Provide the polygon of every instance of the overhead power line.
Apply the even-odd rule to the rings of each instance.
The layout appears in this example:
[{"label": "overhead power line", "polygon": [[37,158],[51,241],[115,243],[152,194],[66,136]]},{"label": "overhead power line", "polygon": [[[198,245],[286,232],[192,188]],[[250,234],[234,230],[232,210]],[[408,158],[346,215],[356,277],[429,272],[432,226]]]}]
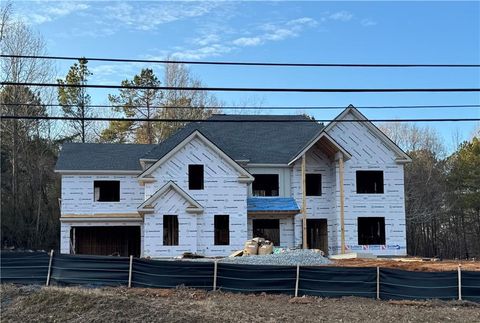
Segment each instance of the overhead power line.
[{"label": "overhead power line", "polygon": [[85,118],[75,117],[36,116],[14,115],[2,115],[0,119],[14,119],[37,120],[59,120],[82,121],[80,120],[89,121],[108,121],[153,122],[192,122],[213,123],[226,122],[224,123],[243,122],[268,123],[285,123],[294,122],[292,123],[317,122],[327,123],[332,121],[339,122],[355,123],[370,122],[448,122],[480,121],[480,118],[446,118],[442,119],[426,118],[402,119],[378,119],[356,120],[345,120],[323,119],[319,120],[301,119],[284,119],[280,120],[264,119],[205,119],[201,120],[195,119],[186,119],[154,118],[150,119],[140,118],[119,118],[97,117],[89,117]]},{"label": "overhead power line", "polygon": [[[148,107],[152,109],[204,109],[242,110],[332,110],[345,109],[347,106],[244,106],[246,107],[238,106],[209,106],[203,107],[181,106],[165,106],[153,105]],[[354,106],[358,109],[433,109],[456,108],[480,108],[480,104],[454,104],[450,105],[398,105]],[[147,108],[146,105],[103,105],[91,104],[83,107],[88,108]],[[36,104],[28,103],[3,103],[4,106],[36,106]],[[60,104],[40,104],[41,106],[48,107],[60,107],[65,106]],[[72,104],[67,106],[74,107]]]},{"label": "overhead power line", "polygon": [[85,57],[59,56],[16,55],[12,55],[2,54],[0,57],[11,58],[34,59],[67,60],[77,60],[84,59],[90,61],[112,62],[125,63],[140,63],[163,64],[174,64],[176,63],[192,65],[219,65],[242,66],[254,66],[277,67],[333,67],[356,68],[476,68],[480,67],[480,64],[382,64],[348,63],[303,63],[259,62],[246,62],[224,61],[198,61],[176,60],[135,59],[111,58]]},{"label": "overhead power line", "polygon": [[211,91],[234,92],[289,92],[324,93],[354,93],[389,92],[480,92],[480,88],[347,88],[269,88],[247,87],[183,87],[161,86],[141,86],[119,85],[80,84],[68,84],[46,83],[33,83],[29,82],[25,83],[9,82],[2,82],[1,85],[10,86],[29,86],[52,87],[83,88],[119,89],[155,90],[184,91]]}]

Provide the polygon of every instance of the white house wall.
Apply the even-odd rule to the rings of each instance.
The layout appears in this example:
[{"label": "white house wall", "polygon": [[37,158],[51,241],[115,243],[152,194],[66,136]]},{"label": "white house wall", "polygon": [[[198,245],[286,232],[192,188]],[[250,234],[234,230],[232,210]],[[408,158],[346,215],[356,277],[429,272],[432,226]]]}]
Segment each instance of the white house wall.
[{"label": "white house wall", "polygon": [[[185,211],[190,204],[179,194],[173,189],[169,189],[156,200],[155,211],[153,214],[145,214],[144,219],[144,252],[146,256],[155,257],[167,257],[178,256],[185,252],[197,253],[197,218],[203,215],[190,214]],[[179,240],[179,245],[175,246],[167,245],[163,245],[163,215],[176,215],[178,218]]]},{"label": "white house wall", "polygon": [[[345,221],[345,241],[348,251],[365,252],[382,255],[406,255],[405,201],[404,196],[404,172],[403,165],[395,162],[396,156],[394,152],[368,128],[366,124],[355,122],[350,123],[340,122],[329,130],[329,135],[351,154],[352,158],[344,163]],[[358,245],[358,234],[357,225],[358,217],[385,217],[385,225],[386,245],[364,246]],[[382,170],[384,174],[384,194],[356,194],[356,170]],[[339,198],[337,198],[336,214],[339,218]],[[340,247],[340,240],[333,246],[338,251]],[[353,114],[347,114],[346,119],[354,119]],[[336,234],[340,238],[340,227],[337,226]],[[339,192],[337,188],[336,196],[339,197]],[[338,174],[336,181],[338,186]]]},{"label": "white house wall", "polygon": [[[144,201],[144,187],[138,183],[136,175],[62,175],[61,184],[61,214],[84,214],[107,213],[137,213],[137,207]],[[120,181],[120,202],[94,202],[94,181],[99,180],[105,181],[110,180],[116,180]]]},{"label": "white house wall", "polygon": [[[244,242],[247,238],[247,184],[238,182],[239,173],[224,159],[220,155],[197,138],[194,138],[168,160],[155,169],[151,175],[157,180],[152,183],[145,183],[145,199],[149,197],[170,180],[174,182],[205,208],[204,212],[198,216],[197,228],[197,252],[206,255],[226,255],[243,247]],[[230,235],[230,246],[214,246],[214,215],[229,215]],[[204,190],[188,190],[188,164],[204,164]]]}]

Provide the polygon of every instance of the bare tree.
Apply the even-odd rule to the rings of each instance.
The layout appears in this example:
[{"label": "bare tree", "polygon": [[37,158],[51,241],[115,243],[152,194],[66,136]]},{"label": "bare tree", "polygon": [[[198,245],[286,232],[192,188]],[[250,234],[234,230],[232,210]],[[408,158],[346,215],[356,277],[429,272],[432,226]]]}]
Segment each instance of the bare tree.
[{"label": "bare tree", "polygon": [[[195,89],[193,90],[170,90],[164,91],[163,98],[163,108],[160,113],[160,117],[172,119],[205,119],[214,113],[218,112],[217,107],[221,104],[216,97],[207,91]],[[184,64],[171,63],[165,65],[164,81],[163,84],[168,87],[186,87],[199,88],[203,86],[202,82],[197,77],[193,76],[191,72]],[[173,122],[169,123],[156,123],[158,136],[160,140],[166,139],[174,132],[185,125],[185,122]],[[171,107],[188,107],[188,109],[176,109]]]},{"label": "bare tree", "polygon": [[[51,126],[49,122],[36,120],[2,120],[0,128],[2,160],[2,197],[1,202],[2,224],[2,238],[10,244],[35,246],[52,232],[57,230],[55,220],[59,209],[44,197],[57,189],[53,167],[56,150],[55,146],[49,138]],[[26,115],[31,116],[45,116],[47,112],[43,103],[51,98],[51,91],[43,89],[31,89],[18,85],[2,87],[0,94],[0,105],[3,113],[14,116]],[[2,31],[1,52],[5,54],[18,55],[46,55],[45,44],[41,36],[32,31],[30,27],[20,21],[12,22],[2,21]],[[7,81],[20,83],[29,82],[49,82],[52,78],[54,70],[52,65],[46,60],[11,57],[2,59],[0,66],[1,73]],[[51,184],[46,187],[47,177]],[[3,10],[3,17],[9,17]]]}]

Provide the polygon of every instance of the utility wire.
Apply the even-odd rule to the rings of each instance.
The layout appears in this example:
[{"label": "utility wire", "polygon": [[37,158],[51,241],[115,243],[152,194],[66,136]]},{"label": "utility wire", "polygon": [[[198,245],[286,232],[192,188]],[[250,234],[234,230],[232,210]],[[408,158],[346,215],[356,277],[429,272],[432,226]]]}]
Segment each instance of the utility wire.
[{"label": "utility wire", "polygon": [[9,115],[1,115],[0,119],[8,119],[43,120],[65,120],[78,121],[82,120],[89,121],[117,121],[144,122],[142,121],[151,122],[190,122],[213,123],[226,122],[224,123],[243,122],[268,123],[283,123],[292,122],[296,123],[303,122],[317,122],[328,123],[333,121],[338,122],[351,122],[355,123],[370,122],[448,122],[480,121],[480,118],[456,118],[434,119],[430,118],[398,119],[378,119],[356,120],[348,120],[320,119],[316,120],[304,119],[283,119],[279,120],[265,119],[205,119],[201,120],[197,119],[167,119],[154,118],[150,119],[140,118],[119,118],[97,117],[89,117],[85,118],[75,117],[65,117],[43,116],[27,116],[23,115],[19,116]]},{"label": "utility wire", "polygon": [[[181,106],[165,106],[153,105],[148,107],[152,109],[212,109],[235,110],[291,110],[295,109],[306,110],[330,110],[345,109],[347,106],[257,106],[248,106],[244,107],[238,106],[207,106],[203,107]],[[395,105],[391,106],[387,105],[375,106],[354,106],[358,109],[426,109],[459,108],[480,108],[480,104],[458,104],[456,105]],[[100,105],[93,104],[84,106],[87,108],[147,108],[146,105]],[[38,104],[26,103],[3,103],[4,106],[35,106]],[[50,107],[63,107],[64,105],[58,104],[39,104],[39,106]],[[66,105],[68,107],[75,107],[75,105]]]},{"label": "utility wire", "polygon": [[480,64],[365,64],[325,63],[286,63],[264,62],[245,62],[223,61],[197,61],[175,60],[134,59],[110,58],[86,57],[58,56],[19,55],[12,55],[2,54],[0,57],[9,58],[38,59],[65,60],[79,60],[83,59],[89,61],[115,62],[126,63],[149,63],[172,64],[206,65],[220,65],[243,66],[255,66],[278,67],[335,67],[358,68],[476,68],[480,67]]},{"label": "utility wire", "polygon": [[46,83],[33,83],[29,82],[25,83],[9,82],[2,82],[0,85],[11,86],[30,86],[53,87],[82,88],[122,89],[153,90],[189,91],[212,91],[235,92],[296,92],[319,93],[345,93],[390,92],[480,92],[480,88],[360,88],[349,88],[351,89],[342,88],[265,88],[225,87],[183,87],[161,86],[141,86],[119,85],[80,84],[68,84]]}]

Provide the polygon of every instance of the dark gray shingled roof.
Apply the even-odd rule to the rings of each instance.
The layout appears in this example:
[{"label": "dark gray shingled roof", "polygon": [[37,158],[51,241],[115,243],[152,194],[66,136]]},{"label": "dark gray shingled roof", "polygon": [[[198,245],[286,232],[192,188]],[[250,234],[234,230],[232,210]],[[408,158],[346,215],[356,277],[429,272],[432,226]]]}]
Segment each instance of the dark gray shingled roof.
[{"label": "dark gray shingled roof", "polygon": [[139,159],[156,145],[132,144],[106,144],[84,143],[65,143],[62,146],[55,168],[57,170],[142,170]]},{"label": "dark gray shingled roof", "polygon": [[[253,120],[310,120],[305,116],[265,115],[215,115],[210,118],[221,122],[202,123],[198,122],[189,124],[146,154],[143,158],[160,159],[194,131],[198,130],[234,160],[247,160],[251,163],[286,164],[317,134],[323,129],[323,125],[316,122],[257,122]],[[247,121],[237,122],[230,122],[235,120],[252,120],[252,123]]]},{"label": "dark gray shingled roof", "polygon": [[[214,115],[210,119],[219,120],[215,122],[193,122],[178,131],[159,145],[93,144],[64,144],[56,168],[58,170],[140,170],[139,159],[159,159],[165,155],[193,132],[198,130],[234,160],[249,160],[249,163],[266,164],[286,164],[323,129],[323,125],[316,122],[311,121],[305,116],[293,115]],[[306,120],[309,122],[281,122],[281,120]],[[271,120],[280,122],[259,122],[254,120]]]}]

